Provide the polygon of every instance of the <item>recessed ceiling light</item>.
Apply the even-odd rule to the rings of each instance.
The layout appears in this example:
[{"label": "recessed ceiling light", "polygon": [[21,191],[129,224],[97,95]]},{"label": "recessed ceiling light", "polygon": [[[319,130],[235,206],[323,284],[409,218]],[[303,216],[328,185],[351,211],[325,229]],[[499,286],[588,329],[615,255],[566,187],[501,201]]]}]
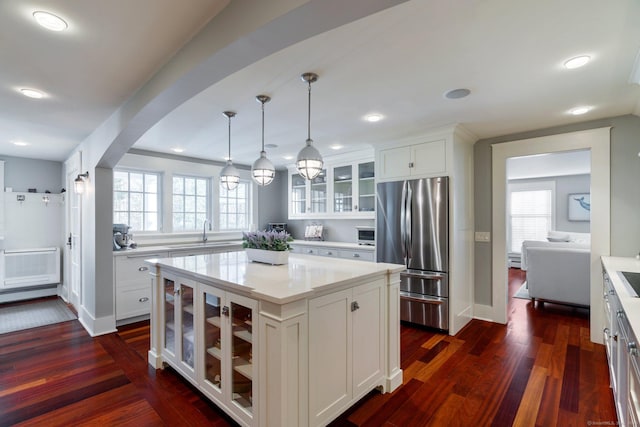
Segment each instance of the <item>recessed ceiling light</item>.
[{"label": "recessed ceiling light", "polygon": [[13,141],[12,144],[16,146],[21,146],[19,147],[28,146],[29,144],[29,143],[21,141]]},{"label": "recessed ceiling light", "polygon": [[36,11],[32,14],[38,24],[47,29],[53,31],[63,31],[68,28],[68,24],[61,18],[51,13],[43,11]]},{"label": "recessed ceiling light", "polygon": [[20,91],[23,95],[32,98],[36,99],[40,99],[44,97],[45,96],[43,92],[34,89],[26,88],[21,88]]},{"label": "recessed ceiling light", "polygon": [[293,160],[294,156],[290,155],[285,155],[282,157],[286,160]]},{"label": "recessed ceiling light", "polygon": [[343,148],[343,146],[339,144],[334,144],[330,145],[330,148],[334,150],[339,150]]},{"label": "recessed ceiling light", "polygon": [[273,149],[278,147],[278,145],[276,144],[271,143],[269,144],[265,144],[265,148],[268,148]]},{"label": "recessed ceiling light", "polygon": [[183,148],[175,147],[176,148],[172,148],[171,150],[176,153],[180,153],[184,152],[184,149]]},{"label": "recessed ceiling light", "polygon": [[365,121],[373,123],[377,122],[383,119],[385,117],[382,115],[377,113],[373,113],[365,116],[364,119]]},{"label": "recessed ceiling light", "polygon": [[454,89],[449,91],[444,94],[444,97],[448,99],[458,99],[463,98],[469,95],[472,92],[468,89],[464,88],[457,88],[459,89]]},{"label": "recessed ceiling light", "polygon": [[569,69],[573,69],[581,67],[587,64],[590,60],[590,56],[585,55],[581,55],[570,59],[564,62],[564,64],[565,68]]},{"label": "recessed ceiling light", "polygon": [[573,115],[581,115],[586,113],[591,110],[591,108],[586,106],[582,106],[584,107],[577,107],[570,110],[569,113]]}]

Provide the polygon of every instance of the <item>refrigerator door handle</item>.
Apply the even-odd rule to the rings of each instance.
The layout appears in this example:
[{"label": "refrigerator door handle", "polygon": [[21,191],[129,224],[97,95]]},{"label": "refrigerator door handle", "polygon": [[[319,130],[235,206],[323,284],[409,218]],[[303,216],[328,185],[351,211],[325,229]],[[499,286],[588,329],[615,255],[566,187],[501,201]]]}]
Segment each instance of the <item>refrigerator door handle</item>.
[{"label": "refrigerator door handle", "polygon": [[406,208],[407,186],[407,181],[403,181],[400,211],[400,231],[401,235],[400,237],[402,250],[402,254],[404,261],[405,265],[407,265],[407,249],[406,226],[406,219],[405,221],[406,213]]},{"label": "refrigerator door handle", "polygon": [[412,195],[413,191],[409,182],[407,182],[406,205],[406,214],[405,218],[406,224],[405,223],[406,233],[406,248],[408,262],[410,263],[412,258]]}]

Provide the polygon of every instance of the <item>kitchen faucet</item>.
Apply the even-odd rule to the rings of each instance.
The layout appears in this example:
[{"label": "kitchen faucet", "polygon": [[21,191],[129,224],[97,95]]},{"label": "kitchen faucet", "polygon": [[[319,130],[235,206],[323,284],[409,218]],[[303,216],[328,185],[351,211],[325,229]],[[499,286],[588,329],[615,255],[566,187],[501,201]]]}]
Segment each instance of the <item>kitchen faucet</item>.
[{"label": "kitchen faucet", "polygon": [[205,219],[203,223],[203,230],[202,241],[203,243],[207,241],[208,239],[207,235],[206,234],[206,227],[207,223],[210,223],[208,219]]}]

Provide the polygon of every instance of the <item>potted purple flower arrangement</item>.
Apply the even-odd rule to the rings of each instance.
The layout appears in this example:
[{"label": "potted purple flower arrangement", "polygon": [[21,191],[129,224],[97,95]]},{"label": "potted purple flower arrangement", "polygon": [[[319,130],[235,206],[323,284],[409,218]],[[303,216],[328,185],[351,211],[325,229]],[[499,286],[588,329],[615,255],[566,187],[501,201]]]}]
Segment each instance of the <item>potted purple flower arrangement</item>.
[{"label": "potted purple flower arrangement", "polygon": [[243,243],[248,259],[252,261],[276,265],[286,264],[288,260],[288,256],[290,248],[289,242],[294,241],[290,234],[284,231],[257,231],[255,232],[243,232]]}]

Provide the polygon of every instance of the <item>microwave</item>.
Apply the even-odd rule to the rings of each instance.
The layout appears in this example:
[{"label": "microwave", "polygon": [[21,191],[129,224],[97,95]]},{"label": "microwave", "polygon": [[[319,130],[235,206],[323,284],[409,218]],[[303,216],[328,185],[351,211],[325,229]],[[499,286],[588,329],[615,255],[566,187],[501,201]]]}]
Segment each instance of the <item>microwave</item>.
[{"label": "microwave", "polygon": [[360,245],[375,246],[375,228],[371,226],[372,227],[366,226],[356,226],[357,232],[357,243]]}]

